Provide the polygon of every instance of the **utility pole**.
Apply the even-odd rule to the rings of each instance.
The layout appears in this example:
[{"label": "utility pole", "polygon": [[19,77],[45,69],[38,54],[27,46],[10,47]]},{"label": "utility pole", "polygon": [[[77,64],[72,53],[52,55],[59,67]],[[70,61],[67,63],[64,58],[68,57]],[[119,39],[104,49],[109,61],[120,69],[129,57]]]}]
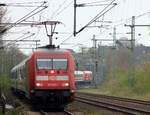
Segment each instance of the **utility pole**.
[{"label": "utility pole", "polygon": [[95,35],[93,35],[93,40],[92,38],[93,44],[93,48],[94,58],[93,56],[94,65],[93,78],[93,83],[96,87],[97,86],[97,82],[98,78],[97,79],[98,66],[98,62],[96,50],[97,50],[97,39],[95,39]]},{"label": "utility pole", "polygon": [[129,82],[131,86],[131,88],[134,84],[134,79],[135,73],[134,75],[135,69],[134,64],[135,66],[134,61],[134,55],[135,41],[135,25],[134,27],[135,23],[135,16],[132,16],[132,20],[131,31],[131,54],[132,52],[131,57],[131,78],[129,78]]},{"label": "utility pole", "polygon": [[116,27],[114,27],[113,30],[113,45],[115,49],[116,47]]},{"label": "utility pole", "polygon": [[98,60],[100,60],[99,66],[99,70],[98,73],[99,77],[98,81],[101,82],[103,81],[104,77],[104,46],[101,45],[102,42],[100,41],[98,45]]},{"label": "utility pole", "polygon": [[93,44],[94,56],[95,59],[96,57],[96,53],[97,43],[97,39],[95,39],[95,35],[93,35],[93,40],[92,38]]},{"label": "utility pole", "polygon": [[135,42],[135,16],[132,16],[132,25],[130,26],[131,28],[131,51],[134,52]]},{"label": "utility pole", "polygon": [[[93,35],[93,40],[92,38],[93,43],[94,55],[93,53],[94,63],[94,72],[93,73],[95,86],[96,86],[100,79],[97,78],[101,76],[98,76],[98,70],[99,72],[98,67],[99,67],[98,58],[96,50],[97,50],[97,41],[101,41],[99,42],[104,41],[115,41],[117,40],[107,39],[95,39],[95,35]],[[102,58],[101,56],[102,60],[102,67],[101,65],[102,69],[101,67],[102,71],[104,70],[103,66],[104,68],[104,61],[103,63],[104,59],[104,55],[103,57],[104,53],[104,47],[102,50]],[[103,73],[100,75],[105,75]],[[116,33],[115,30],[114,33]],[[116,37],[113,38],[115,39]],[[99,48],[100,50],[100,45]],[[115,36],[117,35],[113,35]]]},{"label": "utility pole", "polygon": [[134,84],[134,75],[135,77],[134,72],[135,72],[134,65],[134,55],[135,41],[135,16],[132,16],[132,24],[130,25],[126,25],[124,26],[129,26],[131,29],[131,56],[130,67],[131,67],[129,79],[129,85],[132,87]]},{"label": "utility pole", "polygon": [[73,33],[75,37],[76,35],[76,11],[77,5],[76,4],[76,0],[74,0],[74,30]]},{"label": "utility pole", "polygon": [[131,50],[132,54],[130,55],[132,55],[131,64],[131,69],[132,67],[131,72],[131,78],[129,80],[131,86],[133,86],[134,82],[134,55],[135,41],[135,27],[150,27],[150,25],[135,25],[135,16],[132,16],[132,24],[130,25],[126,25],[125,23],[125,26],[127,26],[131,28]]},{"label": "utility pole", "polygon": [[114,27],[113,30],[113,46],[112,51],[113,49],[113,54],[112,59],[113,57],[112,61],[113,73],[113,78],[115,78],[115,74],[116,66],[116,27]]},{"label": "utility pole", "polygon": [[36,50],[38,46],[38,44],[37,42],[39,41],[35,41],[36,45]]},{"label": "utility pole", "polygon": [[84,49],[86,48],[82,47],[81,48],[82,57],[84,53]]}]

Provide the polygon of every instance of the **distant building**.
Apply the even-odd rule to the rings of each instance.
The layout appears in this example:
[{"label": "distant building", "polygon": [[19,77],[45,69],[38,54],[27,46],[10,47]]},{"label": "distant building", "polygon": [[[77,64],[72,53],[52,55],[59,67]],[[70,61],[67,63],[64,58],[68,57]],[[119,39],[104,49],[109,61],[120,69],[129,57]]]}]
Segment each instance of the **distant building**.
[{"label": "distant building", "polygon": [[125,48],[131,48],[131,42],[128,38],[124,37],[121,37],[120,39],[116,41],[116,45],[119,47],[125,47],[123,48],[127,47]]}]

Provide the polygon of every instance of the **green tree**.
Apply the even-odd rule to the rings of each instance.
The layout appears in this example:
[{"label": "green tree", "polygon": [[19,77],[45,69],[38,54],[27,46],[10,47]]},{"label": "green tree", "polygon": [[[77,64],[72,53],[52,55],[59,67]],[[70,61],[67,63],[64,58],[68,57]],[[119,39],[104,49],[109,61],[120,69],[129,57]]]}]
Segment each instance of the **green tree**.
[{"label": "green tree", "polygon": [[8,90],[10,86],[10,72],[13,67],[20,62],[25,58],[26,58],[26,57],[20,50],[15,47],[11,46],[11,48],[9,45],[9,49],[6,45],[6,47],[3,47],[3,43],[4,45],[2,38],[3,40],[3,35],[6,34],[7,34],[7,30],[5,26],[1,23],[7,22],[6,13],[7,13],[7,9],[6,9],[2,7],[0,7],[0,90],[4,93],[8,92]]}]

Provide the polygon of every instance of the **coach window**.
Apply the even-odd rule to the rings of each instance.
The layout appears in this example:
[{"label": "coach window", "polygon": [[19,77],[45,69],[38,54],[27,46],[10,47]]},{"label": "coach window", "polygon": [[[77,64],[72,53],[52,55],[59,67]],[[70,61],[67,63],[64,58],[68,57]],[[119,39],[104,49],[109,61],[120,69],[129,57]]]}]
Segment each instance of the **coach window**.
[{"label": "coach window", "polygon": [[24,79],[23,68],[23,67],[22,65],[21,71],[21,75],[22,79]]},{"label": "coach window", "polygon": [[21,80],[22,80],[21,69],[19,69],[18,72],[18,79]]},{"label": "coach window", "polygon": [[14,73],[14,78],[17,79],[17,70],[15,70]]},{"label": "coach window", "polygon": [[16,72],[14,70],[11,75],[12,75],[12,79],[15,79],[16,77]]},{"label": "coach window", "polygon": [[67,68],[67,59],[53,59],[53,69],[57,69],[60,70],[58,69],[66,70]]}]

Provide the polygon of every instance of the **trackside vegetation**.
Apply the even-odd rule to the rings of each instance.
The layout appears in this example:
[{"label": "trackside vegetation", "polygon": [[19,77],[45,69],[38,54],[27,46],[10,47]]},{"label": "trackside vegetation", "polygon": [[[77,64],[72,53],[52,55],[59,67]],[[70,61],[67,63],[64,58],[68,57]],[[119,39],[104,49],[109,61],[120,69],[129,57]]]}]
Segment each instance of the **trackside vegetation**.
[{"label": "trackside vegetation", "polygon": [[3,93],[7,93],[10,89],[11,83],[10,77],[9,76],[4,74],[5,75],[1,75],[0,78],[0,88]]},{"label": "trackside vegetation", "polygon": [[150,61],[147,61],[142,64],[138,65],[139,66],[134,67],[134,71],[124,69],[120,68],[117,68],[114,73],[116,74],[114,75],[113,76],[113,72],[110,72],[105,79],[103,83],[96,88],[90,90],[88,89],[80,90],[82,91],[96,93],[104,94],[108,95],[124,97],[129,98],[139,99],[144,100],[149,100],[150,102]]}]

